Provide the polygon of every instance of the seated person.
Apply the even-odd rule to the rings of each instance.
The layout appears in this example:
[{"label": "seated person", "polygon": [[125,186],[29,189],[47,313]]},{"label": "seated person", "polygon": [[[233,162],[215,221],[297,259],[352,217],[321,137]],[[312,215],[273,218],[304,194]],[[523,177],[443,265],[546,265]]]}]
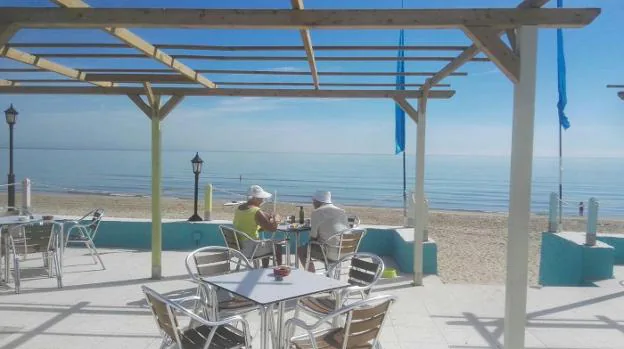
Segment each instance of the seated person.
[{"label": "seated person", "polygon": [[[349,228],[348,219],[345,211],[339,208],[332,203],[330,191],[317,191],[312,199],[314,210],[311,214],[310,222],[311,226],[310,236],[310,240],[325,242],[332,236]],[[307,254],[308,245],[299,247],[298,253],[300,259],[304,264]],[[335,248],[330,248],[326,251],[328,258],[334,259],[338,259],[338,250]],[[308,267],[308,271],[315,272],[314,266],[311,262]],[[334,243],[338,243],[337,239]]]},{"label": "seated person", "polygon": [[[260,230],[267,231],[276,231],[280,219],[273,214],[264,212],[259,207],[265,200],[273,195],[263,190],[259,185],[252,185],[249,189],[247,195],[248,199],[247,202],[241,205],[236,209],[233,221],[233,228],[246,234],[251,238],[256,240],[260,239]],[[241,251],[247,258],[251,258],[255,247],[258,246],[254,256],[270,255],[273,251],[273,244],[269,241],[258,243],[239,235],[239,241],[241,245]],[[275,246],[276,252],[276,257],[278,265],[282,263],[282,252],[280,246]],[[269,261],[269,257],[262,259],[262,264],[264,268],[268,267]]]}]

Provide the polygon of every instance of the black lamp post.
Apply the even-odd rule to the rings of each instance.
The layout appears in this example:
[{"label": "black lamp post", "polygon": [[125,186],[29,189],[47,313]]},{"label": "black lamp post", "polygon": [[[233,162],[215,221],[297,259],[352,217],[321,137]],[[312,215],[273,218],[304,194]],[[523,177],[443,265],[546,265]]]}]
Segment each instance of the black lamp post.
[{"label": "black lamp post", "polygon": [[194,199],[194,214],[187,220],[192,221],[200,221],[204,220],[198,215],[198,191],[199,175],[201,172],[203,161],[199,156],[197,152],[195,156],[191,161],[193,172],[195,175]]},{"label": "black lamp post", "polygon": [[5,111],[6,121],[9,126],[9,157],[10,161],[9,165],[8,184],[8,211],[15,211],[15,176],[13,172],[13,131],[16,120],[18,113],[11,104],[9,108]]}]

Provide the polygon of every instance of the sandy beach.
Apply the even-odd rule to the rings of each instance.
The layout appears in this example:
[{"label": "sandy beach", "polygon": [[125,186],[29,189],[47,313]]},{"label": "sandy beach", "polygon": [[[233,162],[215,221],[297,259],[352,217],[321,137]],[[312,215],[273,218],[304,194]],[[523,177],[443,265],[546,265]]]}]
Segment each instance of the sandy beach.
[{"label": "sandy beach", "polygon": [[[438,244],[438,256],[439,274],[443,281],[449,283],[498,284],[504,283],[507,219],[506,214],[462,212],[446,212],[431,212],[429,220],[429,234]],[[32,205],[35,212],[62,215],[80,215],[93,208],[100,207],[104,209],[106,216],[144,218],[150,217],[151,203],[150,198],[138,197],[123,197],[91,195],[57,194],[32,194]],[[359,207],[344,207],[348,212],[358,215],[364,224],[402,225],[402,209]],[[529,274],[531,285],[537,285],[541,237],[541,232],[547,228],[547,216],[532,216],[530,228]],[[192,214],[193,202],[186,199],[164,198],[162,202],[163,218],[187,218]],[[624,233],[624,220],[599,220],[599,233]],[[222,202],[215,202],[213,206],[213,219],[232,219],[234,206],[224,206]],[[565,230],[574,231],[585,231],[585,221],[580,218],[569,218],[564,221]],[[296,204],[278,204],[278,213],[283,215],[296,213]],[[311,205],[306,204],[306,216],[309,216]],[[0,202],[6,203],[6,196],[0,195]],[[203,215],[203,203],[200,203],[200,215]],[[267,209],[271,209],[273,204],[267,204]]]}]

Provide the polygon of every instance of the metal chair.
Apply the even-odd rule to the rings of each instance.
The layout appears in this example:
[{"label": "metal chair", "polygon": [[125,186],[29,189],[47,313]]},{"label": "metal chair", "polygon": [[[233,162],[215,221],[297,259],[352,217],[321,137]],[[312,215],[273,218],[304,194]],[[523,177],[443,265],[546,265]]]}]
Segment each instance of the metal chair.
[{"label": "metal chair", "polygon": [[66,222],[73,225],[68,229],[65,244],[65,248],[70,244],[83,244],[88,249],[96,265],[99,262],[103,269],[106,269],[104,264],[97,250],[93,241],[98,231],[99,226],[103,217],[104,211],[103,209],[96,209],[91,211],[78,220]]},{"label": "metal chair", "polygon": [[[385,295],[362,300],[331,313],[310,325],[299,319],[294,318],[287,321],[285,325],[285,332],[286,338],[284,338],[285,348],[306,349],[312,348],[327,349],[367,349],[380,347],[378,339],[391,304],[396,301],[396,297]],[[321,330],[321,326],[346,314],[345,325]],[[301,335],[293,336],[296,327],[302,329],[307,333]]]},{"label": "metal chair", "polygon": [[[234,313],[238,314],[258,309],[256,304],[244,298],[232,294],[228,292],[219,292],[219,290],[202,281],[202,277],[224,274],[240,270],[241,265],[246,269],[253,268],[251,264],[241,252],[227,247],[215,246],[208,246],[196,250],[190,253],[186,258],[186,268],[193,281],[198,284],[197,295],[199,301],[195,303],[195,311],[201,311],[206,319],[217,320],[225,315]],[[225,300],[219,300],[220,293]]]},{"label": "metal chair", "polygon": [[307,297],[298,300],[295,310],[295,317],[298,317],[299,310],[302,310],[317,317],[323,317],[343,306],[353,295],[357,295],[364,299],[368,298],[373,287],[381,277],[385,268],[383,260],[379,256],[369,253],[353,253],[344,256],[327,271],[327,276],[339,279],[343,275],[347,276],[347,281],[351,286],[336,292],[328,294]]},{"label": "metal chair", "polygon": [[[246,320],[239,316],[234,316],[218,321],[209,321],[197,315],[180,305],[168,299],[146,286],[141,286],[163,338],[161,348],[174,348],[183,349],[187,348],[220,349],[235,349],[250,348],[251,339],[249,333],[249,326]],[[190,319],[189,326],[181,326],[178,320],[178,314]],[[237,325],[242,325],[242,331],[235,327]]]},{"label": "metal chair", "polygon": [[324,263],[324,267],[327,272],[331,264],[335,263],[343,257],[348,254],[357,252],[360,244],[366,233],[366,229],[353,228],[349,228],[331,236],[325,241],[319,241],[311,240],[308,244],[306,260],[305,264],[306,268],[313,259],[318,260]]},{"label": "metal chair", "polygon": [[[15,292],[19,294],[21,289],[21,276],[20,255],[27,259],[28,254],[35,253],[42,253],[43,265],[46,269],[49,277],[56,276],[58,289],[63,287],[62,278],[61,246],[59,236],[63,233],[61,224],[54,222],[41,222],[32,222],[11,227],[8,231],[5,240],[7,244],[6,248],[4,252],[8,255],[12,254],[14,269]],[[9,275],[7,264],[5,277],[8,282]]]},{"label": "metal chair", "polygon": [[359,217],[356,215],[349,215],[347,218],[349,228],[358,228],[361,222]]},{"label": "metal chair", "polygon": [[[260,265],[260,260],[267,258],[272,258],[274,267],[277,265],[276,250],[275,246],[284,244],[282,243],[284,242],[271,239],[253,239],[247,234],[225,225],[220,225],[219,228],[227,247],[231,248],[243,253],[242,248],[241,240],[245,239],[252,241],[255,245],[253,250],[249,256],[245,255],[246,258],[253,263],[257,269]],[[270,244],[272,252],[264,254],[256,254],[259,247],[265,244]],[[290,251],[286,251],[287,256]]]}]

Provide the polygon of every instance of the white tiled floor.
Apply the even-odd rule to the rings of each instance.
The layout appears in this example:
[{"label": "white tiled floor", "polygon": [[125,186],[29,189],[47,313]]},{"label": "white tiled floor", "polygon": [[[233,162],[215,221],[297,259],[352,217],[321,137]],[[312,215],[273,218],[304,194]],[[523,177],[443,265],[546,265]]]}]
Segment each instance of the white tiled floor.
[{"label": "white tiled floor", "polygon": [[[81,249],[68,250],[65,262],[65,287],[61,290],[57,289],[55,279],[44,278],[23,280],[23,294],[15,295],[10,287],[0,288],[0,349],[15,348],[90,348],[159,348],[160,340],[150,312],[145,306],[140,286],[146,284],[158,291],[171,295],[194,291],[193,284],[188,282],[183,263],[186,252],[164,252],[163,257],[163,273],[166,277],[160,281],[149,280],[150,252],[102,250],[107,270],[100,270]],[[387,293],[397,295],[399,300],[392,309],[382,335],[384,349],[447,348],[477,349],[502,347],[503,339],[504,290],[503,286],[459,285],[442,284],[437,277],[426,277],[424,287],[411,288],[409,275],[393,280],[384,280],[377,288],[376,293]],[[624,348],[624,288],[619,281],[624,280],[624,269],[618,268],[616,278],[597,287],[529,289],[528,322],[526,337],[526,348]],[[256,315],[250,315],[253,335],[257,335],[258,319]]]}]

